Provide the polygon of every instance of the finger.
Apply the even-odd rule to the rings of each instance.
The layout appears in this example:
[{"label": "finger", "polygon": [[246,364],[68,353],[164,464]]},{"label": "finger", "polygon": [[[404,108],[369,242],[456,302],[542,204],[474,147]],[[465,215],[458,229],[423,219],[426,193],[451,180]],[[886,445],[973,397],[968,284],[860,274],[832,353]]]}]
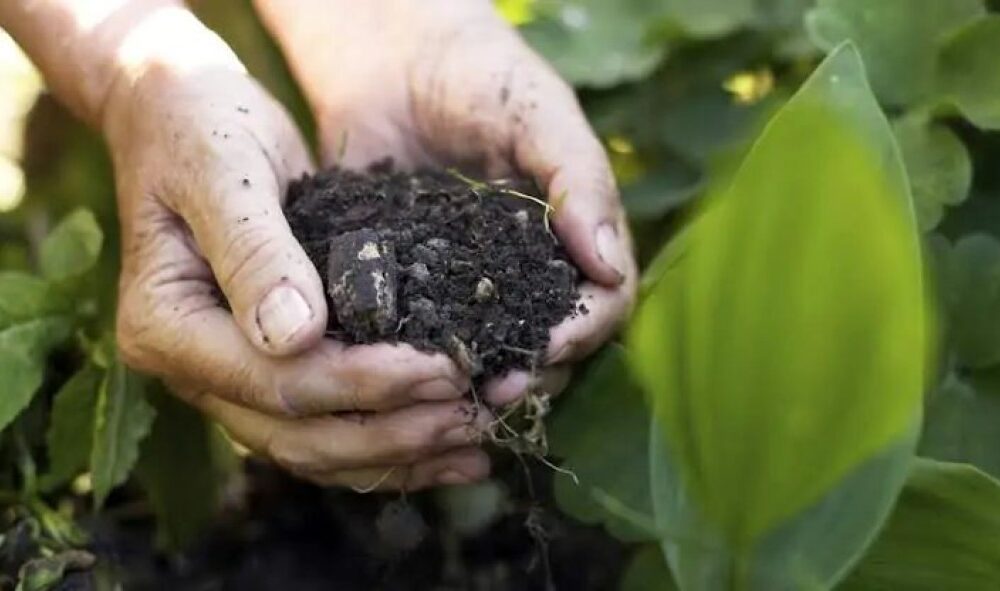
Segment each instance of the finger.
[{"label": "finger", "polygon": [[386,468],[372,468],[315,475],[310,479],[322,485],[348,487],[358,492],[394,491],[398,490],[411,492],[434,486],[462,485],[480,482],[490,475],[490,460],[488,454],[476,447],[467,447],[446,452],[432,458],[407,466],[394,466]]},{"label": "finger", "polygon": [[308,478],[348,470],[382,468],[419,462],[450,449],[477,444],[493,419],[486,409],[478,410],[469,402],[427,403],[385,413],[333,415],[300,419],[276,418],[226,401],[209,393],[190,398],[198,408],[218,422],[233,438],[251,450],[268,458],[295,474]]},{"label": "finger", "polygon": [[505,406],[518,400],[526,393],[533,390],[552,395],[560,394],[568,383],[571,375],[571,370],[568,366],[557,365],[544,368],[540,373],[534,374],[524,371],[512,371],[501,377],[492,379],[484,388],[484,396],[488,403],[495,407]]},{"label": "finger", "polygon": [[217,305],[209,269],[191,249],[175,219],[165,216],[144,221],[142,239],[126,227],[121,295],[118,312],[118,344],[125,360],[134,368],[212,391],[235,403],[278,415],[298,415],[355,410],[380,410],[409,405],[416,402],[458,399],[469,387],[469,379],[446,355],[425,355],[406,345],[347,346],[327,339],[303,354],[279,359],[259,352],[243,336],[230,315]]},{"label": "finger", "polygon": [[327,319],[327,308],[320,277],[286,222],[280,206],[285,190],[284,182],[290,174],[297,174],[309,167],[301,142],[281,139],[289,133],[278,130],[286,126],[275,124],[273,128],[261,129],[265,115],[242,121],[240,112],[234,111],[218,122],[218,127],[199,149],[210,153],[193,185],[198,193],[173,200],[176,210],[191,228],[196,243],[208,261],[242,331],[258,349],[272,355],[289,355],[312,347],[324,335]]},{"label": "finger", "polygon": [[581,301],[586,308],[587,312],[570,317],[552,329],[546,362],[552,364],[565,363],[586,357],[612,336],[619,326],[623,318],[627,317],[633,302],[635,286],[634,276],[630,275],[622,286],[613,289],[590,283],[584,284],[581,289]]},{"label": "finger", "polygon": [[432,164],[432,159],[413,133],[407,133],[391,118],[375,115],[387,112],[393,108],[388,105],[381,107],[372,104],[377,98],[363,101],[364,109],[349,108],[329,109],[323,113],[319,126],[320,130],[320,155],[323,165],[327,167],[337,166],[361,171],[373,164],[388,158],[392,160],[394,167],[401,170],[411,170]]},{"label": "finger", "polygon": [[[511,90],[526,97],[509,105],[516,123],[513,133],[514,160],[519,169],[533,177],[546,193],[553,208],[553,226],[573,259],[592,280],[607,286],[619,285],[625,281],[632,265],[631,242],[610,164],[602,145],[592,131],[571,89],[546,66],[539,63],[535,66],[536,72],[522,87]],[[539,58],[533,56],[523,59],[535,62]],[[516,77],[511,83],[518,84]]]}]

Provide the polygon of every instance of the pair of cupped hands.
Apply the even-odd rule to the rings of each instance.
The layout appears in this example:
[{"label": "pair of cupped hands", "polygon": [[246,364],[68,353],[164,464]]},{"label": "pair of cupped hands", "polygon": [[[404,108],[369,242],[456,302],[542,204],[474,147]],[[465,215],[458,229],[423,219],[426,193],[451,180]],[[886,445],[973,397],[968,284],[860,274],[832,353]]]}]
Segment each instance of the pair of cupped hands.
[{"label": "pair of cupped hands", "polygon": [[[489,475],[489,458],[478,445],[493,416],[469,402],[470,381],[446,355],[422,353],[406,345],[349,345],[323,337],[329,313],[319,275],[293,236],[282,214],[281,201],[289,182],[314,169],[309,153],[288,114],[246,72],[230,49],[183,8],[164,18],[171,26],[137,34],[156,50],[121,54],[127,67],[109,90],[99,121],[113,156],[123,235],[123,268],[120,283],[118,346],[128,365],[164,378],[176,393],[221,424],[239,442],[295,474],[325,485],[407,490],[477,481]],[[322,164],[360,168],[388,156],[400,167],[463,166],[492,179],[520,173],[533,178],[554,204],[552,228],[589,280],[581,289],[589,311],[554,327],[544,369],[536,376],[517,371],[488,384],[480,394],[493,404],[509,403],[533,386],[557,393],[567,382],[569,364],[591,352],[611,335],[632,304],[637,274],[624,217],[607,158],[569,87],[495,14],[490,0],[377,0],[358,2],[327,0],[258,0],[255,7],[282,50],[316,117]],[[149,37],[167,30],[163,44],[149,44]],[[232,311],[220,306],[220,287]]]}]

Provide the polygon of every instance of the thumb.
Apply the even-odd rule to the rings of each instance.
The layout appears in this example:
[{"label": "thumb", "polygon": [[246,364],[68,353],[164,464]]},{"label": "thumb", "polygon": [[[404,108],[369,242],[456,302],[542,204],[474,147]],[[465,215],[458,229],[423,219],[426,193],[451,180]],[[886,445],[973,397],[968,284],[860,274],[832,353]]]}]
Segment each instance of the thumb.
[{"label": "thumb", "polygon": [[191,228],[200,251],[205,255],[243,333],[259,350],[274,355],[290,355],[310,348],[322,338],[327,324],[327,308],[320,277],[301,246],[294,237],[282,212],[279,196],[282,190],[266,156],[245,154],[238,164],[219,174],[210,175],[211,183],[208,194],[187,200],[190,211],[181,212]]},{"label": "thumb", "polygon": [[592,131],[571,90],[552,73],[540,77],[533,91],[539,97],[527,111],[519,114],[521,124],[515,128],[513,140],[515,161],[519,168],[531,175],[546,193],[553,210],[553,226],[572,257],[590,279],[611,288],[622,283],[633,268],[630,237],[610,164],[602,145]]}]

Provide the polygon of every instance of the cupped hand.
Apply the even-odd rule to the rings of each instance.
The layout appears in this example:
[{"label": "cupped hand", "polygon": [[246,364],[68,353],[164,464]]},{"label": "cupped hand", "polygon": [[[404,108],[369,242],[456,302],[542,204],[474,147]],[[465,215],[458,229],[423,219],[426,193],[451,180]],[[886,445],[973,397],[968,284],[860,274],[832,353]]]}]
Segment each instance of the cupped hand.
[{"label": "cupped hand", "polygon": [[[280,206],[288,181],[311,169],[309,155],[288,116],[246,73],[222,42],[205,31],[180,35],[187,47],[186,53],[156,52],[128,65],[112,87],[101,118],[114,163],[122,229],[122,270],[119,293],[118,344],[127,364],[164,378],[182,396],[221,423],[235,439],[299,475],[322,483],[368,488],[411,488],[476,480],[488,473],[488,458],[473,445],[489,414],[477,413],[462,397],[470,382],[445,355],[429,356],[404,346],[349,346],[324,338],[328,314],[320,278],[289,229]],[[194,26],[186,16],[178,14],[182,27]]]},{"label": "cupped hand", "polygon": [[404,168],[432,165],[463,166],[495,179],[519,173],[533,178],[554,207],[553,227],[572,257],[590,279],[580,290],[588,312],[569,319],[553,329],[547,359],[548,369],[535,377],[517,371],[489,385],[487,394],[494,403],[508,403],[539,382],[548,392],[559,390],[569,378],[565,365],[586,355],[610,337],[633,303],[638,270],[632,256],[627,226],[606,153],[590,128],[571,89],[496,14],[489,0],[373,0],[362,2],[343,0],[302,0],[293,12],[278,0],[256,0],[258,11],[281,45],[313,109],[318,126],[324,163],[360,168],[388,156]]}]

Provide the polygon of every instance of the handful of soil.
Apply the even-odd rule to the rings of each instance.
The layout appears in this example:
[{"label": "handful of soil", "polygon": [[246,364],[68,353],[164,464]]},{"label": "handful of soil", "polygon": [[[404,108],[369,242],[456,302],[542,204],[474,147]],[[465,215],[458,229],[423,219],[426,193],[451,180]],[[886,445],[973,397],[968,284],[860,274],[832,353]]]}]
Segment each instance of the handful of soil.
[{"label": "handful of soil", "polygon": [[587,308],[577,304],[579,273],[548,228],[547,205],[529,196],[527,185],[479,183],[449,172],[427,171],[411,174],[394,171],[386,162],[363,174],[335,168],[291,184],[285,213],[293,232],[322,276],[330,304],[329,334],[350,343],[406,342],[421,350],[446,352],[478,382],[516,368],[532,370],[542,362],[552,326]]}]

